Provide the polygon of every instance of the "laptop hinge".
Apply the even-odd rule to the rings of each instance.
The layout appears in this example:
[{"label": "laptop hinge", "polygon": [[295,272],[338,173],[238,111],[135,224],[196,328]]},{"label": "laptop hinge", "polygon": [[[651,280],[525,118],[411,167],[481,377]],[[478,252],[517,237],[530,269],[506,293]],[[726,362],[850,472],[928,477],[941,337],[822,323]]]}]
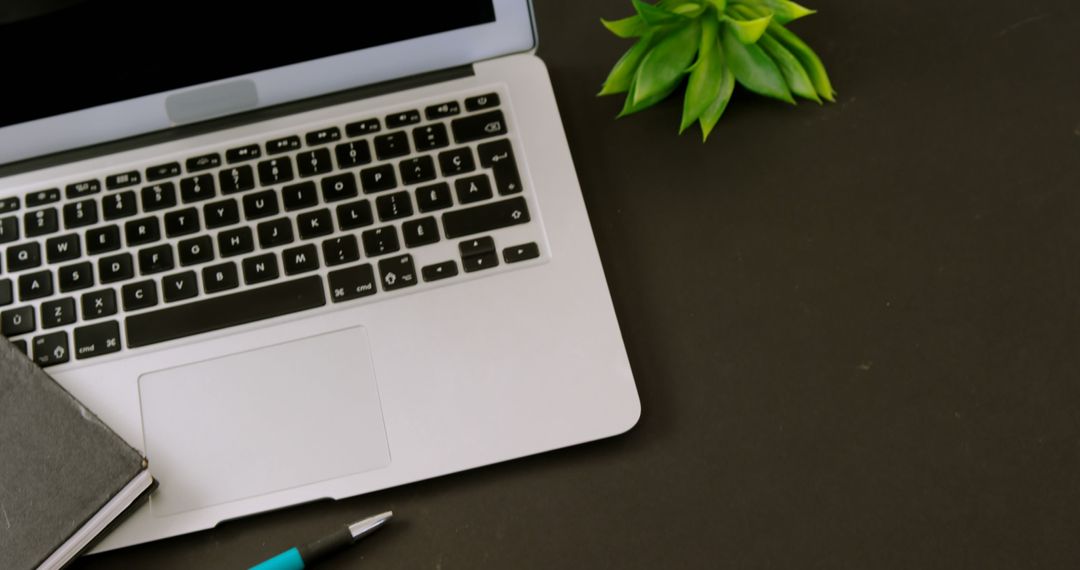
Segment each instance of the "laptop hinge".
[{"label": "laptop hinge", "polygon": [[137,136],[28,159],[0,166],[0,178],[121,152],[199,135],[326,107],[463,78],[476,75],[471,64],[406,77],[328,94],[196,123],[178,126]]}]

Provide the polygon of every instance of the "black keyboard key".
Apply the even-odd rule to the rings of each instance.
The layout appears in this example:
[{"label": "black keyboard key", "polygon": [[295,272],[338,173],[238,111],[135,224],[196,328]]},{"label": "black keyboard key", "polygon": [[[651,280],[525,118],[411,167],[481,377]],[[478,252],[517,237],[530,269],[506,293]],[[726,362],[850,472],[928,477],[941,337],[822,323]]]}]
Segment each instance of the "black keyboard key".
[{"label": "black keyboard key", "polygon": [[335,147],[335,153],[337,157],[339,168],[345,169],[363,165],[370,163],[372,159],[370,148],[366,140],[359,140],[346,143],[340,144]]},{"label": "black keyboard key", "polygon": [[99,180],[94,179],[72,184],[66,186],[65,191],[67,199],[75,199],[90,196],[101,192],[101,184]]},{"label": "black keyboard key", "polygon": [[83,294],[81,298],[81,304],[84,321],[114,315],[117,311],[117,307],[115,291],[111,289],[105,289],[99,291]]},{"label": "black keyboard key", "polygon": [[336,303],[350,300],[374,294],[376,290],[374,271],[369,263],[357,266],[346,268],[328,273],[332,301]]},{"label": "black keyboard key", "polygon": [[200,224],[197,208],[186,208],[167,213],[164,217],[165,232],[168,237],[177,237],[191,234],[200,231]]},{"label": "black keyboard key", "polygon": [[[14,294],[11,279],[0,279],[0,307],[8,305],[14,302]],[[353,239],[355,243],[355,238],[353,238]]]},{"label": "black keyboard key", "polygon": [[316,246],[311,244],[285,250],[282,253],[282,257],[285,274],[289,276],[316,270],[319,268],[319,260]]},{"label": "black keyboard key", "polygon": [[406,255],[398,256],[381,260],[378,263],[382,286],[385,291],[392,291],[415,285],[417,284],[418,280],[412,256],[407,254]]},{"label": "black keyboard key", "polygon": [[33,348],[33,359],[35,363],[42,367],[47,367],[67,363],[70,359],[70,355],[68,343],[68,334],[64,331],[57,332],[35,337],[32,344]]},{"label": "black keyboard key", "polygon": [[375,118],[373,118],[346,124],[346,134],[351,138],[365,135],[381,131],[381,126],[379,120]]},{"label": "black keyboard key", "polygon": [[53,189],[48,189],[31,192],[26,197],[26,207],[31,208],[60,201],[61,195],[59,188],[51,188]]},{"label": "black keyboard key", "polygon": [[406,247],[416,247],[435,243],[440,240],[437,223],[434,217],[425,217],[405,222],[402,226],[402,232]]},{"label": "black keyboard key", "polygon": [[418,110],[408,110],[389,115],[384,118],[388,129],[396,128],[414,124],[421,122],[421,117]]},{"label": "black keyboard key", "polygon": [[350,233],[340,237],[326,240],[322,243],[323,257],[327,266],[334,266],[352,262],[360,258],[358,243],[355,236]]},{"label": "black keyboard key", "polygon": [[197,277],[195,271],[188,271],[182,273],[170,275],[162,278],[162,289],[164,300],[168,303],[189,299],[195,297],[198,293]]},{"label": "black keyboard key", "polygon": [[139,171],[131,171],[112,175],[106,177],[106,188],[109,190],[114,190],[131,186],[138,185],[142,181]]},{"label": "black keyboard key", "polygon": [[137,220],[130,221],[125,224],[125,233],[128,246],[136,246],[148,244],[157,241],[161,238],[160,225],[158,219],[154,217],[150,217]]},{"label": "black keyboard key", "polygon": [[184,203],[189,203],[203,201],[213,198],[216,194],[216,190],[214,178],[212,174],[203,174],[196,176],[182,179],[180,182],[180,191],[181,197]]},{"label": "black keyboard key", "polygon": [[443,227],[446,237],[450,239],[486,232],[505,227],[526,223],[531,219],[525,200],[520,197],[444,213],[442,217]]},{"label": "black keyboard key", "polygon": [[228,257],[248,253],[254,251],[254,244],[253,235],[251,229],[245,226],[221,232],[217,235],[219,252],[222,257]]},{"label": "black keyboard key", "polygon": [[404,156],[410,153],[410,148],[407,135],[405,131],[399,131],[374,137],[374,144],[377,155],[379,159],[384,160]]},{"label": "black keyboard key", "polygon": [[247,220],[253,220],[271,216],[279,213],[279,206],[276,192],[272,191],[265,191],[244,196],[243,200],[244,208],[244,213]]},{"label": "black keyboard key", "polygon": [[[157,246],[143,249],[138,252],[138,258],[140,273],[143,275],[149,275],[169,271],[175,267],[172,248],[168,243]],[[184,243],[181,242],[181,249]]]},{"label": "black keyboard key", "polygon": [[453,260],[449,260],[444,262],[434,264],[423,267],[421,271],[424,281],[429,282],[440,280],[458,275],[458,270],[457,263]]},{"label": "black keyboard key", "polygon": [[308,177],[329,172],[333,169],[333,165],[330,152],[327,148],[320,148],[314,150],[298,153],[296,157],[297,169],[301,177]]},{"label": "black keyboard key", "polygon": [[328,235],[333,232],[333,218],[329,209],[322,209],[298,215],[297,224],[299,231],[300,239],[309,239]]},{"label": "black keyboard key", "polygon": [[19,219],[11,215],[10,217],[0,218],[0,244],[10,242],[19,239]]},{"label": "black keyboard key", "polygon": [[122,247],[119,226],[111,225],[92,229],[87,231],[86,236],[86,248],[88,254],[94,255],[116,250]]},{"label": "black keyboard key", "polygon": [[318,204],[318,192],[314,182],[308,181],[297,184],[289,185],[282,188],[282,201],[286,211],[292,211],[312,207]]},{"label": "black keyboard key", "polygon": [[493,252],[462,258],[462,263],[463,267],[466,272],[473,272],[496,267],[499,263],[498,256]]},{"label": "black keyboard key", "polygon": [[28,355],[28,349],[27,340],[18,339],[16,340],[10,340],[11,344],[25,355]]},{"label": "black keyboard key", "polygon": [[453,205],[453,201],[448,183],[438,183],[433,185],[418,188],[415,192],[417,204],[420,212],[429,212],[450,207]]},{"label": "black keyboard key", "polygon": [[496,93],[489,93],[483,95],[471,97],[465,99],[465,106],[467,111],[475,111],[488,108],[497,107],[500,103],[499,95]]},{"label": "black keyboard key", "polygon": [[254,171],[250,165],[241,165],[230,168],[221,170],[218,175],[219,184],[221,188],[222,193],[226,195],[241,192],[255,188]]},{"label": "black keyboard key", "polygon": [[77,328],[74,331],[74,350],[77,359],[86,359],[117,352],[121,349],[121,342],[118,321],[109,321],[101,323]]},{"label": "black keyboard key", "polygon": [[469,257],[491,253],[495,252],[495,247],[494,238],[485,235],[484,237],[472,238],[459,243],[459,252],[462,257]]},{"label": "black keyboard key", "polygon": [[337,141],[341,139],[341,133],[339,129],[334,127],[327,128],[305,134],[305,140],[308,146],[315,146]]},{"label": "black keyboard key", "polygon": [[236,265],[232,262],[227,262],[221,264],[205,267],[202,271],[203,286],[206,293],[211,294],[237,288],[239,285],[239,279]]},{"label": "black keyboard key", "polygon": [[256,284],[275,279],[279,277],[279,271],[276,255],[269,253],[244,259],[242,263],[245,281],[246,284],[251,285]]},{"label": "black keyboard key", "polygon": [[138,209],[135,191],[123,191],[102,198],[102,208],[105,220],[113,220],[125,217],[129,217],[138,214]]},{"label": "black keyboard key", "polygon": [[80,247],[80,238],[78,234],[69,234],[48,239],[45,244],[46,256],[49,263],[57,263],[78,258],[81,254]]},{"label": "black keyboard key", "polygon": [[493,197],[493,194],[489,179],[484,173],[479,175],[466,177],[455,180],[455,188],[459,203],[463,204],[467,204],[485,200]]},{"label": "black keyboard key", "polygon": [[258,163],[258,168],[260,183],[264,186],[269,186],[291,181],[294,178],[291,159],[287,157],[275,158]]},{"label": "black keyboard key", "polygon": [[441,122],[412,129],[413,139],[415,148],[419,151],[431,150],[448,146],[449,144],[449,137],[445,126]]},{"label": "black keyboard key", "polygon": [[36,237],[59,231],[58,213],[55,208],[45,208],[25,214],[24,219],[26,237]]},{"label": "black keyboard key", "polygon": [[8,198],[0,198],[0,213],[6,213],[14,211],[20,209],[20,201],[18,197],[12,197]]},{"label": "black keyboard key", "polygon": [[74,298],[65,298],[44,302],[41,306],[41,320],[42,328],[46,329],[73,324],[77,318],[76,304]]},{"label": "black keyboard key", "polygon": [[91,199],[67,204],[63,208],[63,213],[65,225],[67,229],[74,229],[92,225],[98,222],[98,216],[97,203]]},{"label": "black keyboard key", "polygon": [[540,254],[539,248],[537,244],[533,242],[523,244],[502,249],[503,257],[505,262],[509,264],[523,261],[531,259],[538,258]]},{"label": "black keyboard key", "polygon": [[429,106],[425,110],[425,114],[427,119],[431,120],[443,118],[456,115],[460,113],[460,104],[456,101],[451,101],[442,104]]},{"label": "black keyboard key", "polygon": [[476,169],[471,149],[467,147],[463,147],[440,153],[438,157],[442,172],[444,176],[453,176],[470,172]]},{"label": "black keyboard key", "polygon": [[425,155],[405,160],[400,162],[399,167],[403,183],[409,185],[420,183],[432,180],[437,176],[434,161],[431,156]]},{"label": "black keyboard key", "polygon": [[180,264],[185,267],[211,261],[214,259],[213,242],[211,236],[202,236],[180,241],[177,245]]},{"label": "black keyboard key", "polygon": [[492,168],[495,180],[495,187],[500,195],[509,195],[519,193],[522,189],[520,177],[510,142],[507,138],[479,145],[477,151],[480,158],[481,167]]},{"label": "black keyboard key", "polygon": [[7,310],[0,313],[0,332],[5,336],[9,337],[33,332],[36,328],[34,308],[30,306],[26,306]]},{"label": "black keyboard key", "polygon": [[181,173],[181,165],[177,162],[172,162],[147,168],[145,172],[147,181],[152,182],[180,175]]},{"label": "black keyboard key", "polygon": [[266,144],[267,154],[272,155],[279,154],[299,149],[301,146],[301,142],[299,136],[290,136],[269,141]]},{"label": "black keyboard key", "polygon": [[66,266],[60,267],[57,272],[60,292],[67,292],[90,288],[94,285],[93,270],[92,262],[86,261]]},{"label": "black keyboard key", "polygon": [[6,252],[7,256],[7,268],[9,272],[15,272],[33,268],[40,266],[42,262],[40,245],[35,242],[30,242],[9,247]]},{"label": "black keyboard key", "polygon": [[402,191],[378,197],[376,200],[376,206],[379,216],[382,221],[390,221],[410,216],[413,214],[413,210],[410,197],[408,192]]},{"label": "black keyboard key", "polygon": [[233,164],[255,159],[262,157],[261,147],[257,144],[252,144],[232,149],[226,151],[226,159],[229,164]]},{"label": "black keyboard key", "polygon": [[374,221],[371,205],[367,200],[360,200],[338,206],[336,210],[339,229],[345,231],[359,228],[371,225]]},{"label": "black keyboard key", "polygon": [[186,160],[186,168],[189,173],[193,173],[219,167],[222,163],[220,154],[216,153],[211,153],[191,158]]},{"label": "black keyboard key", "polygon": [[394,226],[385,226],[363,232],[362,237],[365,252],[368,257],[373,257],[395,252],[400,249],[400,245],[397,234],[397,231]]},{"label": "black keyboard key", "polygon": [[146,213],[171,208],[177,204],[177,199],[175,186],[171,181],[159,184],[145,187],[141,190],[143,209]]},{"label": "black keyboard key", "polygon": [[294,242],[294,235],[292,227],[292,221],[288,218],[280,218],[261,223],[257,227],[260,248],[267,249],[288,244]]},{"label": "black keyboard key", "polygon": [[134,348],[149,345],[298,312],[323,306],[326,302],[323,281],[318,275],[203,300],[185,305],[172,307],[128,317],[126,323],[128,346]]},{"label": "black keyboard key", "polygon": [[155,282],[152,279],[140,282],[124,285],[122,289],[122,297],[124,309],[128,311],[140,310],[154,306],[158,303],[157,290]]},{"label": "black keyboard key", "polygon": [[207,229],[214,229],[238,223],[240,222],[240,213],[238,203],[233,199],[230,199],[207,204],[203,208],[203,216],[205,223]]},{"label": "black keyboard key", "polygon": [[98,273],[100,283],[107,284],[132,278],[134,275],[134,269],[132,256],[128,253],[122,253],[117,255],[101,258],[98,263]]},{"label": "black keyboard key", "polygon": [[491,137],[506,134],[507,130],[505,120],[501,111],[493,111],[469,116],[453,120],[451,124],[455,141],[460,144]]},{"label": "black keyboard key", "polygon": [[22,275],[18,277],[19,284],[20,300],[27,301],[51,296],[54,290],[52,273],[47,270]]},{"label": "black keyboard key", "polygon": [[321,182],[323,200],[328,203],[338,201],[359,196],[354,174],[350,173],[346,173],[337,175],[323,178]]},{"label": "black keyboard key", "polygon": [[383,191],[391,189],[397,186],[396,176],[392,165],[388,164],[384,164],[378,166],[361,170],[360,175],[361,183],[365,193],[371,193]]}]

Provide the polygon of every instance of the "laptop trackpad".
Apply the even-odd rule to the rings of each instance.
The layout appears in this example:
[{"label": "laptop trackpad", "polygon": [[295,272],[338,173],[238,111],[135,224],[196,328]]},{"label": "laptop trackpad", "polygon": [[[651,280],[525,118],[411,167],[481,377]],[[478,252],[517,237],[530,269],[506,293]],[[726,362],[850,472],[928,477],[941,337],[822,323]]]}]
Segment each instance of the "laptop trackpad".
[{"label": "laptop trackpad", "polygon": [[363,328],[358,327],[143,375],[139,381],[145,441],[151,471],[161,484],[150,500],[153,515],[164,516],[384,467],[390,460],[381,408],[367,339]]}]

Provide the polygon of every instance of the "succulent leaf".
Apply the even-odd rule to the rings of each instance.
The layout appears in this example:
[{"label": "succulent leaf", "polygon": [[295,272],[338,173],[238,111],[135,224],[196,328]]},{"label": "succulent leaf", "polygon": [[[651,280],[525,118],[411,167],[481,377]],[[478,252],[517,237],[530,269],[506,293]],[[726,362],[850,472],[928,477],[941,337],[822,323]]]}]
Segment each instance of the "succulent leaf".
[{"label": "succulent leaf", "polygon": [[648,29],[648,25],[640,15],[636,15],[616,20],[607,20],[601,19],[602,24],[610,31],[617,36],[624,39],[644,36]]},{"label": "succulent leaf", "polygon": [[781,72],[776,65],[757,44],[744,44],[732,33],[726,27],[722,34],[722,43],[729,66],[738,82],[746,88],[756,93],[794,104],[794,100]]}]

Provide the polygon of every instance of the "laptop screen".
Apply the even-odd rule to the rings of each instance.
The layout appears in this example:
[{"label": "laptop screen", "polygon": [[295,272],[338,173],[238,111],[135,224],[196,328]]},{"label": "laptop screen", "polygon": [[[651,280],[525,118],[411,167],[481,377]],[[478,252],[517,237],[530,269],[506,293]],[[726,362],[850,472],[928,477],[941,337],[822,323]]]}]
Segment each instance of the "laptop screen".
[{"label": "laptop screen", "polygon": [[432,3],[310,0],[280,4],[234,0],[185,0],[181,2],[149,2],[142,0],[6,0],[0,10],[0,53],[4,53],[3,92],[0,96],[0,127],[182,87],[495,21],[492,0],[460,0]]}]

